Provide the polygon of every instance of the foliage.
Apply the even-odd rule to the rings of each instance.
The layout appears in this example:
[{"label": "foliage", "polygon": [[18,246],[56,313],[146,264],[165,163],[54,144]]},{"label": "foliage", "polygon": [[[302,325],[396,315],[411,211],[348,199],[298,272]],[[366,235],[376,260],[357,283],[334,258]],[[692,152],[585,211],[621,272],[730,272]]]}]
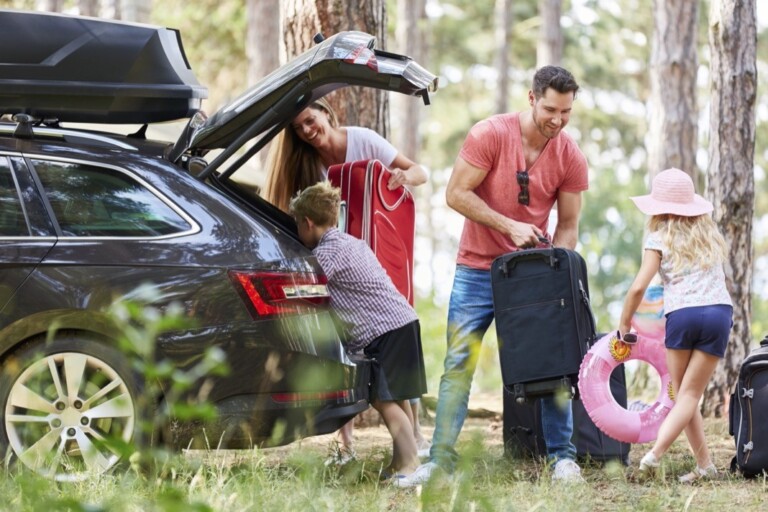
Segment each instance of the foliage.
[{"label": "foliage", "polygon": [[765,497],[766,480],[747,481],[724,470],[734,446],[724,420],[707,422],[707,434],[721,477],[713,482],[695,486],[677,484],[675,476],[690,470],[694,463],[683,438],[677,441],[665,459],[664,471],[659,478],[642,482],[635,477],[636,461],[651,445],[633,445],[631,456],[635,462],[628,469],[617,465],[582,464],[587,485],[561,486],[550,484],[551,470],[540,460],[511,460],[502,456],[499,431],[490,429],[486,421],[470,421],[460,437],[458,448],[461,458],[459,470],[454,477],[440,477],[419,490],[398,489],[379,481],[379,474],[390,454],[378,447],[358,448],[359,460],[342,468],[324,467],[325,446],[315,443],[297,443],[283,448],[237,452],[191,452],[166,464],[166,471],[151,479],[138,478],[132,473],[117,473],[81,483],[57,486],[30,474],[0,474],[0,495],[5,496],[0,510],[24,512],[42,510],[109,511],[312,510],[352,510],[429,511],[470,510],[493,511],[555,510],[593,511],[719,510],[737,505],[744,510],[760,510]]},{"label": "foliage", "polygon": [[184,309],[180,304],[172,303],[162,310],[152,305],[160,299],[159,293],[155,288],[145,285],[136,289],[134,301],[115,303],[109,313],[120,334],[119,347],[131,363],[131,367],[143,378],[142,396],[138,399],[140,411],[155,411],[150,417],[142,418],[144,434],[151,435],[161,431],[172,418],[184,420],[213,420],[216,416],[215,407],[205,400],[183,402],[180,397],[194,388],[204,388],[203,382],[211,377],[224,375],[228,372],[224,352],[216,346],[207,347],[199,361],[187,369],[179,368],[167,360],[158,358],[156,343],[159,336],[166,332],[192,327],[191,322],[186,316]]}]

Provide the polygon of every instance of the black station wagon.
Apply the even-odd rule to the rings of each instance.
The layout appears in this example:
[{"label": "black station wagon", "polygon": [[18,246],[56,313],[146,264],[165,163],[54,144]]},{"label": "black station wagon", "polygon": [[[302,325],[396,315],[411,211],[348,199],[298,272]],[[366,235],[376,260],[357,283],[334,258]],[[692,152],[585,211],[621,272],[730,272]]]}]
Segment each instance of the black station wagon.
[{"label": "black station wagon", "polygon": [[[185,447],[204,430],[212,445],[230,448],[287,443],[301,436],[332,432],[368,406],[365,363],[355,364],[343,349],[343,335],[332,319],[324,276],[314,256],[298,241],[295,224],[289,217],[232,179],[232,175],[310,102],[338,88],[357,84],[427,98],[437,85],[436,77],[407,57],[376,50],[373,37],[360,31],[335,34],[269,75],[209,118],[199,108],[208,91],[197,82],[184,56],[179,33],[170,29],[71,16],[0,10],[0,360],[0,449],[4,457],[55,479],[68,480],[106,471],[122,459],[105,439],[135,440],[145,409],[136,401],[145,382],[118,347],[117,330],[109,309],[117,302],[135,300],[141,287],[154,289],[153,305],[161,310],[174,303],[193,324],[161,333],[157,340],[156,357],[184,370],[198,363],[208,347],[219,347],[230,371],[206,383],[205,396],[218,412],[217,420],[201,424],[175,420],[172,428],[163,429],[163,442]],[[147,124],[187,118],[181,138],[167,142],[146,139]],[[140,124],[141,129],[126,135],[73,127],[73,123]],[[199,385],[181,399],[199,396]]]}]

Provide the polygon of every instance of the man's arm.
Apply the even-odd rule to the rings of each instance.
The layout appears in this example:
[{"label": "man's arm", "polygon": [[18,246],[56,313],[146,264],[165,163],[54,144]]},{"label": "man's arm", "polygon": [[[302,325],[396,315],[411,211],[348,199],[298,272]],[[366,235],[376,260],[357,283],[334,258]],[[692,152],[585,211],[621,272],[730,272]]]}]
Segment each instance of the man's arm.
[{"label": "man's arm", "polygon": [[[535,226],[508,218],[489,207],[490,206],[473,191],[480,185],[487,175],[487,171],[474,166],[458,156],[447,186],[446,195],[446,204],[467,218],[497,231],[509,237],[517,247],[534,247],[538,242],[538,237],[544,234]],[[507,191],[499,191],[500,195]]]},{"label": "man's arm", "polygon": [[581,192],[565,192],[559,191],[557,202],[558,221],[553,238],[553,245],[573,250],[578,242],[578,229],[581,206]]}]

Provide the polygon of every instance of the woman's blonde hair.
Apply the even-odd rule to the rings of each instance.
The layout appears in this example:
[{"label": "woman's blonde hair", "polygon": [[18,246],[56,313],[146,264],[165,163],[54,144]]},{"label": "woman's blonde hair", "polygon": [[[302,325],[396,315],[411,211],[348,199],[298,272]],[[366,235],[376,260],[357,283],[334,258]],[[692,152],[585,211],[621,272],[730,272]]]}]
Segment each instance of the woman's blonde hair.
[{"label": "woman's blonde hair", "polygon": [[648,225],[649,231],[653,232],[657,231],[661,233],[663,242],[667,250],[673,272],[679,272],[687,268],[697,267],[710,268],[724,262],[727,256],[727,248],[724,238],[709,214],[689,217],[669,214],[651,216]]},{"label": "woman's blonde hair", "polygon": [[340,190],[332,186],[327,180],[323,180],[303,190],[290,200],[289,207],[289,211],[298,221],[304,218],[308,218],[313,221],[316,225],[326,227],[333,226],[337,223],[340,200]]},{"label": "woman's blonde hair", "polygon": [[[266,163],[269,174],[266,181],[264,197],[268,201],[284,211],[288,211],[290,198],[297,192],[324,179],[323,166],[318,153],[315,148],[301,140],[291,124],[286,127],[271,143]],[[328,102],[322,98],[311,103],[307,108],[327,113],[331,127],[337,128],[339,124],[335,113]]]}]

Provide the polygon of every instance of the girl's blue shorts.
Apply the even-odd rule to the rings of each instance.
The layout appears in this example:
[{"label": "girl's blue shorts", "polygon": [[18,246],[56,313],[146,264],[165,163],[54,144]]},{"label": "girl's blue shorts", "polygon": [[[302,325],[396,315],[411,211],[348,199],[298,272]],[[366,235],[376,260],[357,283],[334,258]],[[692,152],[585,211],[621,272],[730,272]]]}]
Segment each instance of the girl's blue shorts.
[{"label": "girl's blue shorts", "polygon": [[733,309],[731,305],[707,305],[709,306],[687,307],[676,310],[666,315],[666,331],[665,346],[669,349],[699,350],[721,358],[724,356],[732,325]]}]

